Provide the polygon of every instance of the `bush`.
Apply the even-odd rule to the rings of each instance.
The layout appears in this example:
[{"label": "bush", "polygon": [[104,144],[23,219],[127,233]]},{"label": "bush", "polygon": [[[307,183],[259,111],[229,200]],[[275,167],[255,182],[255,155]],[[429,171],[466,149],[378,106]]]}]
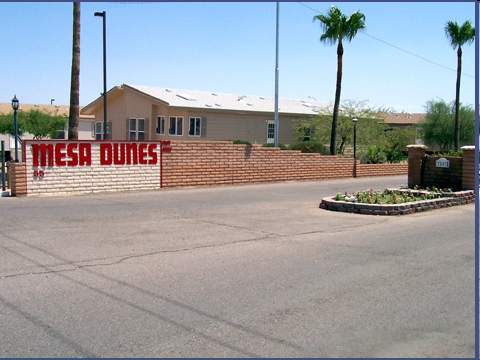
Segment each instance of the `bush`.
[{"label": "bush", "polygon": [[241,140],[230,140],[234,143],[232,144],[240,144],[251,145],[251,143],[247,141]]},{"label": "bush", "polygon": [[[261,147],[274,147],[274,143],[265,143],[261,145],[263,146]],[[278,144],[278,147],[282,150],[286,150],[287,148],[287,146],[283,144]]]},{"label": "bush", "polygon": [[382,164],[387,162],[388,161],[386,152],[381,147],[377,146],[370,146],[367,148],[367,152],[363,155],[361,159],[361,163],[366,164]]},{"label": "bush", "polygon": [[299,150],[303,153],[319,153],[323,155],[329,155],[330,153],[326,146],[321,143],[312,141],[299,141],[301,142],[296,142],[289,145],[288,149],[291,150]]},{"label": "bush", "polygon": [[384,151],[386,155],[387,159],[388,162],[393,163],[398,163],[407,160],[408,156],[406,151],[402,151],[398,149],[388,149],[388,148],[384,150]]}]

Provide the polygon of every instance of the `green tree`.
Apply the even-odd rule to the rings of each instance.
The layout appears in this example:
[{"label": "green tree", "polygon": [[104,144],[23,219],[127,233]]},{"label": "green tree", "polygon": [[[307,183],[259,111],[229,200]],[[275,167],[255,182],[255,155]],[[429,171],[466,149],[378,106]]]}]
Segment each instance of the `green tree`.
[{"label": "green tree", "polygon": [[[353,143],[353,136],[354,128],[352,119],[355,118],[359,119],[357,123],[357,143],[360,145],[377,143],[379,139],[383,139],[383,129],[388,126],[380,123],[384,120],[381,115],[392,110],[388,109],[377,108],[369,106],[367,100],[360,101],[347,99],[343,101],[338,107],[337,132],[339,140],[336,146],[335,153],[343,156],[345,147]],[[294,126],[299,138],[303,138],[307,132],[310,140],[324,144],[328,143],[331,134],[329,130],[331,123],[332,106],[331,104],[323,108],[317,109],[318,115],[297,121]]]},{"label": "green tree", "polygon": [[80,75],[80,6],[80,2],[73,2],[73,34],[71,78],[70,100],[68,130],[68,139],[72,139],[74,140],[78,139],[79,108],[79,97]]},{"label": "green tree", "polygon": [[461,26],[456,22],[448,21],[445,27],[445,33],[450,42],[450,45],[455,49],[457,49],[457,73],[456,86],[455,109],[454,138],[454,145],[455,151],[459,151],[460,131],[460,122],[459,118],[460,106],[460,85],[462,62],[462,45],[473,43],[475,36],[475,30],[470,21],[466,20]]},{"label": "green tree", "polygon": [[[435,144],[439,146],[441,152],[447,152],[453,150],[458,150],[455,146],[455,119],[456,107],[455,102],[448,104],[443,100],[435,101],[430,99],[425,106],[426,112],[425,119],[419,125],[420,134],[425,144]],[[470,106],[463,106],[460,102],[458,111],[460,128],[459,135],[459,140],[465,143],[473,143],[475,131],[475,114],[474,109]]]},{"label": "green tree", "polygon": [[[19,137],[26,133],[32,134],[34,139],[41,139],[50,137],[51,138],[56,137],[59,131],[64,129],[67,123],[66,117],[62,116],[49,114],[36,109],[32,109],[27,112],[19,111],[17,113],[18,133]],[[10,114],[0,116],[0,133],[14,136],[14,117],[13,113],[8,113]]]},{"label": "green tree", "polygon": [[348,17],[341,12],[336,6],[331,6],[327,15],[320,14],[315,16],[313,20],[319,20],[323,33],[320,38],[320,41],[333,45],[337,44],[337,72],[335,98],[334,102],[333,115],[331,125],[330,150],[331,156],[337,153],[336,143],[338,116],[338,111],[340,103],[341,93],[342,71],[342,64],[344,51],[343,44],[343,40],[351,41],[356,35],[358,31],[365,28],[365,15],[357,11],[352,14]]}]

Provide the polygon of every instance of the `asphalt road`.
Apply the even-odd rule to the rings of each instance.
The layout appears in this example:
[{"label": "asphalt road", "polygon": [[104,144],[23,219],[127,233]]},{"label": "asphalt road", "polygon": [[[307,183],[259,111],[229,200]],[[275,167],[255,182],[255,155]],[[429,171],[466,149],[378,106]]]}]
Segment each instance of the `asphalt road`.
[{"label": "asphalt road", "polygon": [[173,189],[149,192],[101,194],[70,197],[26,198],[0,198],[0,357],[455,357],[474,357],[475,275],[474,204],[403,216],[387,217],[328,212],[318,208],[321,198],[339,192],[398,186],[406,183],[406,176],[386,177],[203,188]]}]

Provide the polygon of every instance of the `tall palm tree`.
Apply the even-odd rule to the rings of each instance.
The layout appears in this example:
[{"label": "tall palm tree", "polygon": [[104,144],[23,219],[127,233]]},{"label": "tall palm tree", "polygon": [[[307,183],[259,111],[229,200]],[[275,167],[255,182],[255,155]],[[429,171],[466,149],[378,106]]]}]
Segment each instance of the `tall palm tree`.
[{"label": "tall palm tree", "polygon": [[327,15],[318,14],[314,17],[313,21],[318,20],[324,33],[320,36],[320,41],[333,45],[337,43],[337,72],[336,87],[332,123],[330,145],[330,154],[333,155],[337,154],[336,147],[336,140],[338,117],[338,112],[340,103],[342,74],[342,61],[344,52],[343,45],[344,39],[350,42],[356,35],[358,31],[365,28],[365,15],[357,11],[348,17],[341,12],[336,6],[331,6]]},{"label": "tall palm tree", "polygon": [[79,96],[80,74],[80,2],[73,2],[73,34],[72,57],[71,78],[70,101],[69,116],[68,135],[68,139],[72,139],[74,140],[78,139],[79,108]]},{"label": "tall palm tree", "polygon": [[460,125],[459,119],[460,99],[460,85],[462,61],[462,45],[473,43],[475,36],[475,30],[470,21],[466,20],[461,26],[456,22],[448,21],[445,27],[445,33],[450,42],[451,46],[455,49],[457,49],[457,75],[456,86],[455,109],[455,118],[454,143],[455,151],[459,151],[459,143],[460,133],[459,129]]}]

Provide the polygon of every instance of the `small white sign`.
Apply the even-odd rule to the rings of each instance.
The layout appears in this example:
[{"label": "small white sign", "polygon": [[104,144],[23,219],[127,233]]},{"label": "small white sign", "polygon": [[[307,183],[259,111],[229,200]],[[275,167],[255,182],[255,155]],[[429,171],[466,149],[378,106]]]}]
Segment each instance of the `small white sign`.
[{"label": "small white sign", "polygon": [[443,168],[449,168],[450,162],[448,159],[444,158],[438,158],[440,159],[436,160],[436,167]]}]

